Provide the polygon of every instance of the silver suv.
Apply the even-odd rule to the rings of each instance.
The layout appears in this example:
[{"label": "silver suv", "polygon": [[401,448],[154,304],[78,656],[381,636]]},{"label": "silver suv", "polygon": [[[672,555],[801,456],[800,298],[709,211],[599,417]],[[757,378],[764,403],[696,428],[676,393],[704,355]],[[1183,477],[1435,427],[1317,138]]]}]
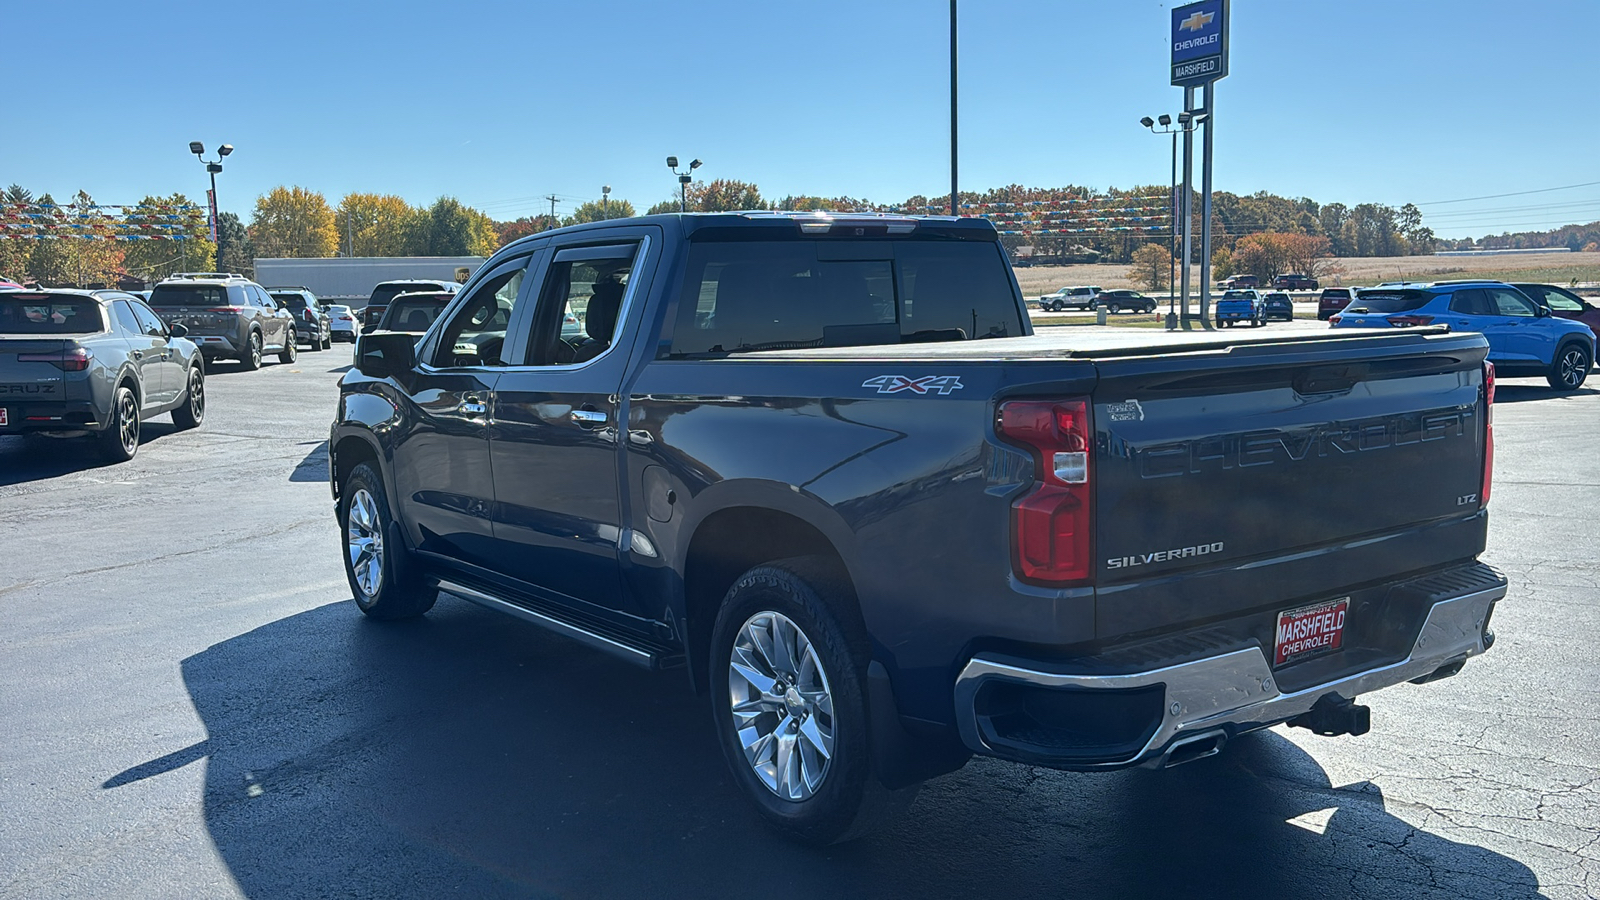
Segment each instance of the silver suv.
[{"label": "silver suv", "polygon": [[265,353],[277,353],[280,362],[293,362],[297,354],[296,320],[293,314],[257,284],[239,275],[223,273],[179,273],[157,284],[148,303],[168,325],[181,324],[188,330],[187,338],[197,344],[208,361],[223,358],[236,360],[246,369],[258,369]]}]

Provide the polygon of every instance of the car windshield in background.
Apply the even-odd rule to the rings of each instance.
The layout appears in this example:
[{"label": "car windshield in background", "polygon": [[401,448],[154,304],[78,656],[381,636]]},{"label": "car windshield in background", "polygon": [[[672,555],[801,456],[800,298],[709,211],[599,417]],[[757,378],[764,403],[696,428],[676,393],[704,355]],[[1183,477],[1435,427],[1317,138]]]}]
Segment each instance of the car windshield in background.
[{"label": "car windshield in background", "polygon": [[274,299],[281,301],[289,308],[296,311],[301,311],[307,308],[306,301],[302,295],[285,293],[281,294],[273,294]]},{"label": "car windshield in background", "polygon": [[1252,299],[1252,295],[1250,292],[1241,290],[1230,290],[1225,292],[1222,299]]},{"label": "car windshield in background", "polygon": [[149,302],[152,307],[217,307],[230,305],[228,300],[226,287],[217,285],[174,285],[158,285],[153,291]]},{"label": "car windshield in background", "polygon": [[1021,335],[1024,327],[1001,250],[993,243],[901,241],[786,241],[746,242],[697,241],[691,249],[671,350],[672,356],[757,350],[889,344]]},{"label": "car windshield in background", "polygon": [[437,283],[405,283],[403,284],[381,284],[375,287],[368,302],[368,306],[385,306],[391,302],[395,296],[405,293],[428,291],[441,289],[441,285]]},{"label": "car windshield in background", "polygon": [[87,298],[67,296],[34,294],[0,297],[0,334],[72,334],[98,332],[103,328],[97,301]]},{"label": "car windshield in background", "polygon": [[417,333],[426,332],[450,301],[451,295],[441,294],[429,297],[403,298],[392,304],[385,318],[389,330]]},{"label": "car windshield in background", "polygon": [[1363,308],[1370,313],[1396,313],[1414,310],[1426,305],[1434,296],[1430,293],[1417,290],[1402,290],[1398,291],[1361,291],[1354,312]]}]

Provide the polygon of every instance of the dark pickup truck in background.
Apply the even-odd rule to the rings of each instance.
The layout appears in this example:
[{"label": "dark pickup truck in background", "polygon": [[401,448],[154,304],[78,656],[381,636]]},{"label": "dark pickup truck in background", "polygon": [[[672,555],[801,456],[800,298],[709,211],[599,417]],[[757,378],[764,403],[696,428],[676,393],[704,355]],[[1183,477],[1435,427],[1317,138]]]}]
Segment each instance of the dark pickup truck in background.
[{"label": "dark pickup truck in background", "polygon": [[1492,452],[1493,373],[1483,336],[1429,328],[1299,334],[1035,333],[995,230],[985,220],[749,213],[644,217],[553,230],[509,244],[480,269],[419,342],[405,333],[363,335],[330,432],[330,475],[356,604],[376,619],[422,615],[442,591],[544,626],[648,668],[680,669],[711,701],[714,726],[737,783],[771,824],[804,842],[852,838],[907,801],[920,781],[959,767],[974,753],[1074,771],[1168,766],[1215,754],[1240,734],[1285,722],[1328,735],[1365,733],[1370,717],[1358,694],[1451,675],[1492,644],[1489,619],[1507,581],[1477,559],[1485,544]]}]

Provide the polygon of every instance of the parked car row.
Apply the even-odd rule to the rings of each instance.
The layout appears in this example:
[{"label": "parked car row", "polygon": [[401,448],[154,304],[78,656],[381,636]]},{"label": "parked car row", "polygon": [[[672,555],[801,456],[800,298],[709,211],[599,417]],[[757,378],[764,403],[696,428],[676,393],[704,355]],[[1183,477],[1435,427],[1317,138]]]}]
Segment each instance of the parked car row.
[{"label": "parked car row", "polygon": [[1600,325],[1600,310],[1563,288],[1536,284],[1509,284],[1485,279],[1426,283],[1395,283],[1357,290],[1348,305],[1328,319],[1332,328],[1405,328],[1444,324],[1454,331],[1482,333],[1489,343],[1488,359],[1502,377],[1543,376],[1555,390],[1570,391],[1582,386],[1595,360],[1596,327]]},{"label": "parked car row", "polygon": [[168,412],[179,429],[197,428],[205,414],[205,355],[201,344],[189,338],[185,323],[166,323],[140,297],[118,290],[0,289],[0,434],[92,439],[106,459],[115,462],[130,460],[138,451],[142,421]]},{"label": "parked car row", "polygon": [[1039,310],[1058,311],[1069,309],[1090,310],[1103,306],[1108,313],[1131,312],[1154,312],[1157,307],[1157,300],[1132,290],[1104,290],[1098,286],[1076,286],[1062,288],[1053,293],[1041,296],[1033,304]]}]

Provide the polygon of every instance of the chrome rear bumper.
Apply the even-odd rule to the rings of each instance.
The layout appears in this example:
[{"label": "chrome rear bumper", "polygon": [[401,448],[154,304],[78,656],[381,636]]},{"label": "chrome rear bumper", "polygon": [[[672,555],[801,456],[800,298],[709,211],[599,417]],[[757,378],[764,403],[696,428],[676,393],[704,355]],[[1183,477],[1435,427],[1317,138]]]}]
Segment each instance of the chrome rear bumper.
[{"label": "chrome rear bumper", "polygon": [[[979,654],[966,665],[955,683],[956,720],[964,742],[974,752],[1056,767],[1083,770],[1165,765],[1174,751],[1208,736],[1218,736],[1217,747],[1234,735],[1283,722],[1309,711],[1320,698],[1334,693],[1348,700],[1385,687],[1423,678],[1485,652],[1487,623],[1494,604],[1505,595],[1507,587],[1503,580],[1496,587],[1477,589],[1433,604],[1408,655],[1402,660],[1291,692],[1280,692],[1263,651],[1255,646],[1179,664],[1127,674],[1075,674],[1069,671],[1040,671]],[[1084,690],[1123,690],[1165,685],[1163,714],[1150,739],[1125,759],[1063,764],[1060,760],[1034,759],[1012,747],[996,747],[986,736],[977,708],[979,689],[995,680],[1039,687]]]}]

